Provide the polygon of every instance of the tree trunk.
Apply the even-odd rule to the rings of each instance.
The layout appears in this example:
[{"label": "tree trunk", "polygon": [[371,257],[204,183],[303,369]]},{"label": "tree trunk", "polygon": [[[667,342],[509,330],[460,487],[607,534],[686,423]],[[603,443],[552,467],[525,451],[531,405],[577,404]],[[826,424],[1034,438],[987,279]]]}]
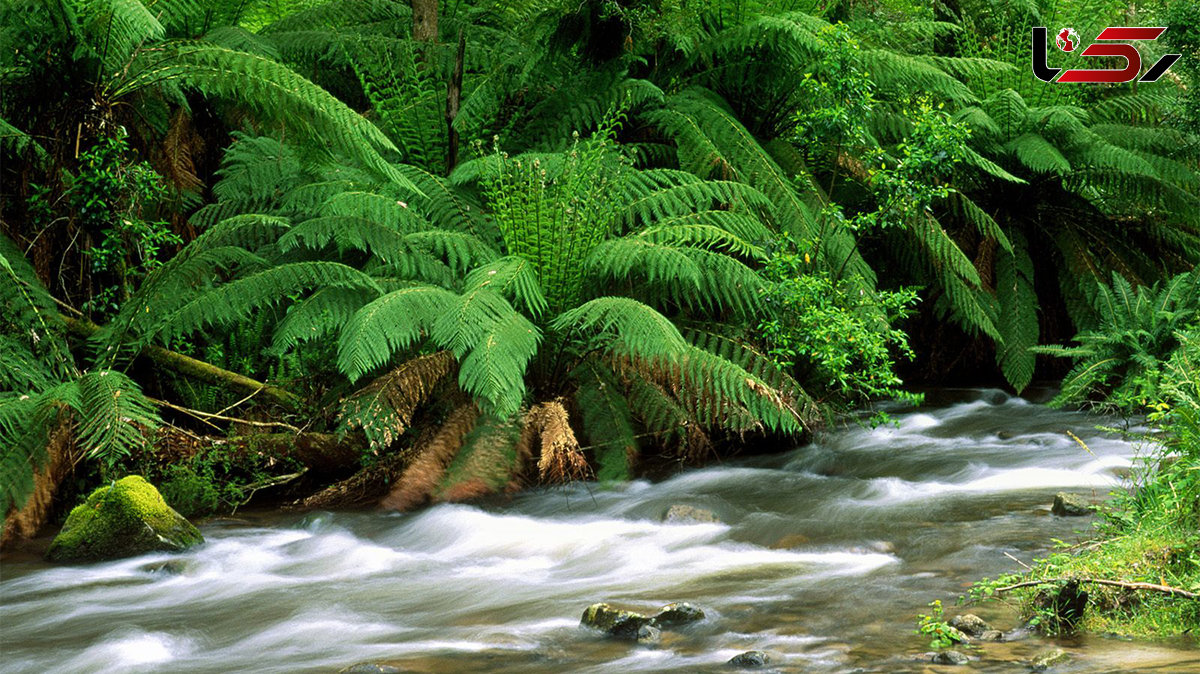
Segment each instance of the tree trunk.
[{"label": "tree trunk", "polygon": [[437,0],[411,0],[413,19],[413,39],[422,42],[436,42],[438,37],[438,5]]},{"label": "tree trunk", "polygon": [[465,38],[462,29],[460,29],[454,67],[448,87],[447,94],[446,118],[448,134],[448,148],[445,174],[449,174],[456,167],[459,142],[459,136],[454,126],[454,122],[459,112],[462,88],[463,73],[465,50]]},{"label": "tree trunk", "polygon": [[46,464],[34,473],[34,491],[22,507],[5,514],[3,529],[0,533],[0,550],[5,550],[36,535],[52,513],[54,497],[60,484],[73,470],[81,455],[75,444],[70,415],[60,411],[59,416],[48,435]]}]

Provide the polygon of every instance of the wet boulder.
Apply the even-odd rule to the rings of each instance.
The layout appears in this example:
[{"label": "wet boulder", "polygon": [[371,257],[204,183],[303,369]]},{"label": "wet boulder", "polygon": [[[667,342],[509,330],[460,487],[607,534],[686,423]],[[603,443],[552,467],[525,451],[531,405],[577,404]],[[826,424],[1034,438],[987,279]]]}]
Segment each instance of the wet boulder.
[{"label": "wet boulder", "polygon": [[663,628],[671,628],[701,621],[706,617],[703,610],[691,604],[683,602],[666,605],[651,619],[654,624]]},{"label": "wet boulder", "polygon": [[1062,517],[1071,516],[1085,516],[1090,514],[1094,511],[1094,507],[1084,497],[1066,492],[1060,492],[1055,495],[1051,511],[1055,515]]},{"label": "wet boulder", "polygon": [[745,669],[766,667],[771,664],[772,660],[767,652],[756,650],[752,650],[739,654],[730,659],[727,664],[736,667]]},{"label": "wet boulder", "polygon": [[658,628],[653,624],[653,619],[642,614],[630,611],[616,609],[605,603],[597,603],[590,606],[585,610],[581,619],[581,626],[599,630],[616,638],[644,643],[657,641],[660,635]]},{"label": "wet boulder", "polygon": [[1006,636],[1005,633],[999,630],[990,629],[982,632],[979,636],[979,640],[986,642],[1001,642],[1006,640]]},{"label": "wet boulder", "polygon": [[979,637],[992,628],[984,620],[973,614],[962,614],[954,617],[948,622],[950,626],[971,637]]},{"label": "wet boulder", "polygon": [[200,531],[166,503],[156,488],[139,475],[124,477],[111,485],[96,489],[85,502],[71,511],[62,529],[51,544],[46,554],[47,560],[57,562],[91,562],[128,557],[153,552],[179,552],[203,543]]},{"label": "wet boulder", "polygon": [[1070,660],[1070,655],[1058,647],[1038,654],[1029,663],[1030,668],[1034,671],[1044,671],[1052,667],[1065,663]]},{"label": "wet boulder", "polygon": [[968,664],[970,660],[969,656],[955,650],[939,651],[933,655],[931,659],[932,663],[937,664],[958,666]]},{"label": "wet boulder", "polygon": [[666,512],[663,517],[663,521],[667,523],[720,523],[719,519],[712,511],[687,505],[677,504],[671,506]]}]

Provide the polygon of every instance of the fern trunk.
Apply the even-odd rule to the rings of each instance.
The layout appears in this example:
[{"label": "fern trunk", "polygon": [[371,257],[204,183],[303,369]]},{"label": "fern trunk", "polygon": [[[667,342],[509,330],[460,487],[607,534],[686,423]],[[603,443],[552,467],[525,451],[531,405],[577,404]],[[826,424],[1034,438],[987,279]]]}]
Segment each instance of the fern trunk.
[{"label": "fern trunk", "polygon": [[413,40],[427,42],[435,42],[438,37],[438,7],[437,0],[412,0],[413,32]]}]

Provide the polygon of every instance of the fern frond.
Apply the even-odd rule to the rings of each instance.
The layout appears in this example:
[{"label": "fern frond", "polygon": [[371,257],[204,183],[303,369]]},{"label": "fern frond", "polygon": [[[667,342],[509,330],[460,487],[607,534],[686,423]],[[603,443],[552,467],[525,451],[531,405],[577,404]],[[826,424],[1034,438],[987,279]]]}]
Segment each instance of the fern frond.
[{"label": "fern frond", "polygon": [[610,371],[589,359],[580,365],[572,375],[578,383],[576,402],[579,410],[582,429],[597,464],[596,478],[602,482],[628,480],[639,453],[639,442],[634,428],[633,411],[622,387]]},{"label": "fern frond", "polygon": [[654,309],[636,300],[620,297],[600,297],[558,315],[550,325],[553,330],[562,334],[569,334],[576,330],[585,334],[591,333],[593,337],[602,347],[613,348],[617,351],[644,358],[673,358],[685,352],[688,346],[673,323]]},{"label": "fern frond", "polygon": [[307,140],[311,147],[335,150],[361,162],[363,166],[400,188],[419,193],[417,187],[384,159],[380,152],[397,152],[396,148],[382,132],[329,93],[279,63],[262,57],[199,42],[180,41],[164,43],[139,59],[136,67],[112,84],[111,95],[118,98],[148,87],[171,83],[193,88],[208,96],[231,101],[253,110],[260,119],[282,124],[294,134]]},{"label": "fern frond", "polygon": [[154,335],[164,339],[190,333],[208,325],[226,325],[246,318],[253,310],[285,301],[290,295],[311,289],[329,286],[355,287],[379,291],[377,283],[364,273],[342,264],[331,262],[313,261],[281,264],[219,286],[192,299],[157,321],[148,331],[147,337]]},{"label": "fern frond", "polygon": [[1032,381],[1036,357],[1029,349],[1037,345],[1039,336],[1038,309],[1038,299],[1034,289],[1034,269],[1024,237],[1018,232],[1014,232],[1014,245],[1011,255],[998,254],[996,262],[996,292],[999,309],[997,327],[1003,340],[998,345],[996,357],[1004,376],[1019,394]]},{"label": "fern frond", "polygon": [[457,296],[449,290],[431,286],[415,286],[387,293],[359,309],[341,331],[338,348],[338,369],[352,381],[356,381],[368,372],[388,362],[395,352],[407,349],[429,332],[439,317],[451,310]]}]

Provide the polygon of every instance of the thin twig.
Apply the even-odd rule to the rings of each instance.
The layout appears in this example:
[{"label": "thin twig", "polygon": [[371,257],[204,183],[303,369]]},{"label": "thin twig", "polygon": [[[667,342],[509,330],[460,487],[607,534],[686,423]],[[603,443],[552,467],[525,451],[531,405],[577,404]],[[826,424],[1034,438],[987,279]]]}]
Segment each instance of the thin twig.
[{"label": "thin twig", "polygon": [[216,414],[223,414],[228,411],[243,404],[262,391],[264,389],[260,388],[255,390],[240,400],[218,411]]},{"label": "thin twig", "polygon": [[1019,559],[1007,552],[1003,552],[1004,555],[1024,568],[1024,569],[1032,571],[1032,567],[1019,560]]},{"label": "thin twig", "polygon": [[1146,590],[1164,593],[1191,599],[1200,599],[1200,594],[1181,589],[1163,585],[1141,582],[1129,582],[1095,578],[1051,578],[1041,580],[1027,581],[996,589],[995,593],[1002,593],[1021,588],[1060,582],[1072,581],[1118,587],[1135,590]]},{"label": "thin twig", "polygon": [[181,406],[151,397],[146,397],[149,401],[157,405],[176,410],[196,417],[203,421],[207,419],[214,419],[259,427],[274,427],[286,429],[298,434],[302,432],[301,429],[283,422],[262,422],[230,417],[218,414],[204,412]]}]

